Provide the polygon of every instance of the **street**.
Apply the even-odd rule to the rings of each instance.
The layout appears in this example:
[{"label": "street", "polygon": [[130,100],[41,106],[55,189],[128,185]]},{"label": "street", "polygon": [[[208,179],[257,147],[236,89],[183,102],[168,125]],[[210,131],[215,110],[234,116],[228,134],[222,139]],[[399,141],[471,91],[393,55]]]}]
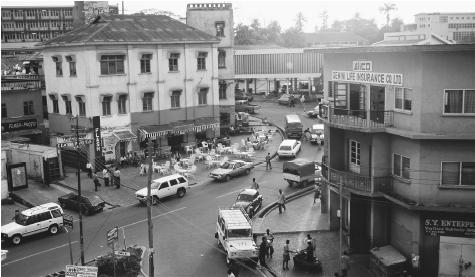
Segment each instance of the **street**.
[{"label": "street", "polygon": [[[282,178],[282,162],[277,158],[272,161],[273,170],[265,171],[265,165],[260,165],[253,169],[250,175],[238,177],[226,182],[216,182],[211,179],[190,187],[184,198],[171,197],[153,208],[155,259],[155,276],[223,276],[227,269],[224,255],[218,247],[214,238],[217,209],[231,206],[239,191],[250,186],[254,177],[260,185],[260,191],[263,196],[263,207],[277,200],[279,187],[288,195],[298,189],[290,186]],[[137,203],[120,207],[89,217],[84,217],[85,260],[90,260],[111,250],[106,243],[106,231],[116,226],[119,226],[119,248],[124,246],[123,234],[125,234],[126,245],[137,245],[148,246],[147,233],[146,207]],[[67,233],[63,232],[55,236],[40,235],[41,238],[26,239],[23,245],[9,248],[8,258],[2,263],[2,276],[41,276],[64,269],[64,265],[70,264]],[[305,129],[314,121],[303,116],[303,107],[289,108],[270,103],[263,103],[262,116],[282,127],[284,114],[282,108],[301,115]],[[303,147],[298,157],[321,161],[323,148],[303,141]],[[76,219],[71,236],[74,258],[74,262],[80,262],[79,253],[79,223]],[[253,276],[257,273],[244,268],[239,276]],[[146,184],[124,184],[133,187],[142,187]],[[144,259],[144,267],[148,269],[147,254]],[[135,191],[130,191],[132,196]]]}]

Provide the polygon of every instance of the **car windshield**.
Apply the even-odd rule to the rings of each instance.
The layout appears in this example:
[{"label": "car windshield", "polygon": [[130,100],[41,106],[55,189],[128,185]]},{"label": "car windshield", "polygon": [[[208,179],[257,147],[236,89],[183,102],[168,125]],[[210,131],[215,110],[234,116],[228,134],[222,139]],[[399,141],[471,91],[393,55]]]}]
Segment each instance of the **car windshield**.
[{"label": "car windshield", "polygon": [[230,229],[232,230],[228,230],[228,237],[230,238],[247,237],[251,237],[251,233],[252,233],[250,229]]},{"label": "car windshield", "polygon": [[239,196],[238,194],[237,201],[241,201],[250,202],[253,200],[253,196],[248,194],[240,194]]},{"label": "car windshield", "polygon": [[291,150],[291,146],[282,146],[281,145],[280,150]]},{"label": "car windshield", "polygon": [[221,168],[226,169],[231,169],[233,168],[233,164],[229,163],[230,162],[225,162],[221,167]]},{"label": "car windshield", "polygon": [[16,223],[20,225],[26,226],[27,225],[27,221],[29,217],[21,213],[20,213],[18,217],[15,220]]},{"label": "car windshield", "polygon": [[102,203],[103,201],[99,196],[95,195],[92,195],[87,197],[91,203],[92,205],[96,205]]}]

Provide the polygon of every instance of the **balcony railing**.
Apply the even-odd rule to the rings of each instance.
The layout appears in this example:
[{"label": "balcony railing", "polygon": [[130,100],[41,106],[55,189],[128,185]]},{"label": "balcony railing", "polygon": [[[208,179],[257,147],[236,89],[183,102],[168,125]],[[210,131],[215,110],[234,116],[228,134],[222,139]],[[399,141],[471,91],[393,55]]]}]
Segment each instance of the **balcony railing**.
[{"label": "balcony railing", "polygon": [[355,110],[341,109],[330,107],[328,110],[328,115],[325,119],[330,123],[344,125],[353,127],[375,129],[388,127],[393,125],[393,111],[387,111],[365,110]]},{"label": "balcony railing", "polygon": [[14,90],[18,90],[39,89],[44,88],[45,86],[44,76],[38,75],[3,75],[1,82],[1,91]]},{"label": "balcony railing", "polygon": [[343,187],[366,193],[388,192],[392,190],[392,177],[372,177],[364,176],[357,174],[349,172],[341,171],[330,168],[326,165],[322,163],[322,176],[329,182],[336,185],[343,184]]}]

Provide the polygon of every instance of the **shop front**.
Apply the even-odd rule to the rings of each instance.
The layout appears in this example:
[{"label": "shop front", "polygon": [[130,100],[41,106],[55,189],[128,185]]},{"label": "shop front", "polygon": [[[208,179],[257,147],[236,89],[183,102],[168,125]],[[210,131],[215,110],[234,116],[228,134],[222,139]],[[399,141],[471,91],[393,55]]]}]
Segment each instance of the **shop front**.
[{"label": "shop front", "polygon": [[119,130],[107,131],[101,131],[102,141],[102,152],[104,156],[106,163],[114,162],[115,161],[119,161],[121,157],[126,157],[128,153],[132,152],[135,147],[133,146],[137,141],[137,136],[129,130]]}]

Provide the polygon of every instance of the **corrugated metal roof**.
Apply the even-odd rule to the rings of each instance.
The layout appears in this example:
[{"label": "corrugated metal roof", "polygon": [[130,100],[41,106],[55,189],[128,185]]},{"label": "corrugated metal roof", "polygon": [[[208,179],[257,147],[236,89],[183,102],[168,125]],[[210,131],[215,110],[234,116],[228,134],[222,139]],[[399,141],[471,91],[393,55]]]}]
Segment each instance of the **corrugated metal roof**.
[{"label": "corrugated metal roof", "polygon": [[310,44],[317,43],[323,44],[324,43],[347,42],[351,41],[356,42],[363,42],[367,44],[368,40],[354,33],[350,32],[319,32],[317,33],[305,33],[303,34],[306,41],[306,42]]},{"label": "corrugated metal roof", "polygon": [[42,44],[45,48],[49,47],[73,45],[90,45],[113,44],[121,43],[128,44],[158,44],[181,43],[218,43],[219,39],[176,20],[164,15],[114,15],[108,16],[100,15],[93,22],[75,29],[56,38],[47,41]]}]

